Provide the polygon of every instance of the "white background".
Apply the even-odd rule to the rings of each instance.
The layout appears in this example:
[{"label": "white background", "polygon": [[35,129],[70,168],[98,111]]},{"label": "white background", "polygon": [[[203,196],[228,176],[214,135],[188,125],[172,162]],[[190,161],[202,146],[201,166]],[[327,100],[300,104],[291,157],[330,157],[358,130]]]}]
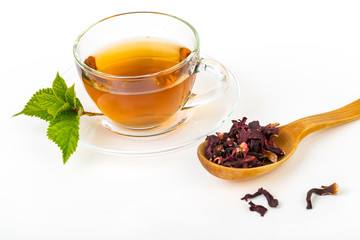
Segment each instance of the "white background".
[{"label": "white background", "polygon": [[[245,181],[227,181],[216,178],[203,169],[196,156],[196,144],[180,152],[155,157],[122,157],[95,152],[81,145],[66,165],[62,165],[61,152],[46,136],[47,122],[24,116],[10,118],[14,114],[19,112],[34,92],[50,85],[57,71],[63,71],[73,64],[72,45],[78,34],[91,24],[103,18],[123,12],[144,10],[164,12],[178,16],[190,22],[199,32],[202,52],[214,57],[228,67],[237,78],[241,87],[240,104],[231,119],[237,119],[246,116],[251,120],[259,120],[262,125],[272,122],[279,122],[283,125],[302,117],[335,109],[360,98],[360,3],[356,1],[196,1],[192,0],[172,1],[119,1],[38,1],[2,1],[0,11],[0,74],[1,78],[0,173],[0,239],[242,239],[360,239],[360,161],[359,146],[360,120],[312,134],[304,139],[291,159],[276,170],[256,179]],[[281,202],[277,209],[269,209],[264,217],[248,210],[248,204],[240,199],[244,194],[255,192],[260,186],[268,190]],[[306,210],[305,195],[310,188],[330,184],[337,181],[341,189],[337,196],[313,197],[314,210]],[[267,206],[263,197],[258,197],[254,202]],[[219,130],[224,131],[230,127],[230,120]]]}]

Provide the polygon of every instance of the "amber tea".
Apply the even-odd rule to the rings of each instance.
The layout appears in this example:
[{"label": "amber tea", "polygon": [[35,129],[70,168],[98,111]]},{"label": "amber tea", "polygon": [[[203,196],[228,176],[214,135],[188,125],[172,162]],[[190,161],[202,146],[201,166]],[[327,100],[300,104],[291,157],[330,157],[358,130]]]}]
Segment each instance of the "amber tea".
[{"label": "amber tea", "polygon": [[[193,64],[187,63],[179,64],[192,52],[187,48],[176,43],[160,40],[145,38],[120,43],[110,46],[99,51],[90,56],[85,60],[85,64],[94,69],[105,74],[100,77],[95,74],[91,75],[82,75],[83,81],[86,89],[89,95],[104,114],[114,121],[129,128],[140,129],[145,129],[159,125],[170,119],[185,103],[190,95],[195,77],[191,72],[191,68]],[[125,78],[116,78],[110,75],[120,76]]]}]

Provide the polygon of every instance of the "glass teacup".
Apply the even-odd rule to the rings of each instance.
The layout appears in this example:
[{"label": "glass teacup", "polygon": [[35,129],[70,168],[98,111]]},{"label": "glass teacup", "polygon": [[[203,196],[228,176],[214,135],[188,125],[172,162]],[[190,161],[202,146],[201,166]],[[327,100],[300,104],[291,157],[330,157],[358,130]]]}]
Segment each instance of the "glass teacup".
[{"label": "glass teacup", "polygon": [[[227,86],[228,76],[226,69],[214,60],[201,58],[199,50],[199,37],[194,27],[182,19],[166,14],[154,12],[132,12],[117,15],[104,19],[92,25],[76,39],[73,50],[77,68],[88,94],[105,116],[103,123],[107,128],[114,132],[127,135],[142,136],[161,134],[177,127],[184,123],[190,117],[189,110],[199,106],[205,105],[224,94]],[[208,86],[206,92],[195,94],[192,90],[198,72],[208,72],[216,76],[217,83]]]}]

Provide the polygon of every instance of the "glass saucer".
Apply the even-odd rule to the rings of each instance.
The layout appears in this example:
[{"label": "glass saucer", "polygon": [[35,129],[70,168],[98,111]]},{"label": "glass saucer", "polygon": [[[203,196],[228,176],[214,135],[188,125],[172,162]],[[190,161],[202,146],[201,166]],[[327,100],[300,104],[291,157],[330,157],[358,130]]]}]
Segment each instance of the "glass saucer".
[{"label": "glass saucer", "polygon": [[[102,116],[89,117],[83,115],[80,120],[80,143],[95,150],[115,154],[136,156],[153,155],[170,152],[182,149],[196,143],[200,140],[204,140],[207,135],[211,134],[228,120],[237,106],[239,101],[239,85],[233,74],[227,69],[229,76],[229,85],[224,95],[210,103],[206,105],[186,110],[180,110],[178,114],[186,116],[186,120],[172,130],[165,133],[153,136],[141,136],[143,137],[121,135],[108,130],[105,126],[109,119]],[[75,82],[75,91],[86,111],[95,112],[100,112],[96,105],[87,94],[75,67],[73,66],[61,75],[70,87]],[[193,93],[204,92],[209,85],[198,79],[205,78],[207,83],[213,76],[202,73],[197,75],[197,79],[194,86]]]}]

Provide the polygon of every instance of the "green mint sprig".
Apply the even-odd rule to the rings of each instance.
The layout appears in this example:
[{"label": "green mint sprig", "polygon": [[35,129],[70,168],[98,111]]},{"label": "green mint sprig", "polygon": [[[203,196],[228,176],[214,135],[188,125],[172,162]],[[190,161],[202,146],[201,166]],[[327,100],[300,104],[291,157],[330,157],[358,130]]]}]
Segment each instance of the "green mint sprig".
[{"label": "green mint sprig", "polygon": [[58,72],[52,84],[52,88],[48,88],[42,89],[36,92],[27,103],[22,111],[14,115],[15,116],[23,114],[29,116],[36,117],[49,122],[47,133],[48,138],[58,145],[62,152],[63,163],[65,164],[69,158],[76,150],[79,138],[79,133],[80,117],[84,115],[92,116],[101,115],[103,114],[95,113],[85,112],[83,106],[77,97],[74,89],[74,85],[68,88],[63,78],[61,78]]}]

